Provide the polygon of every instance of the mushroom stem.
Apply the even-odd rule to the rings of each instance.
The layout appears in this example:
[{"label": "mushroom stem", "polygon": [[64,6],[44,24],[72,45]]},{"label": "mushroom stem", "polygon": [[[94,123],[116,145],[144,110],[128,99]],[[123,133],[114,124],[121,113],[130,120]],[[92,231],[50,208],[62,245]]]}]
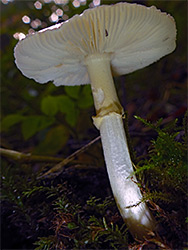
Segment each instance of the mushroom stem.
[{"label": "mushroom stem", "polygon": [[110,61],[107,55],[103,54],[104,55],[93,55],[87,58],[86,63],[90,78],[97,116],[93,118],[96,126],[100,131],[105,160],[112,190],[119,210],[124,220],[133,236],[139,239],[146,237],[149,231],[153,231],[155,228],[155,221],[145,203],[141,202],[142,195],[138,186],[136,183],[137,181],[135,175],[130,177],[133,173],[133,168],[130,157],[122,119],[122,114],[123,110],[119,102],[114,85],[110,65]]},{"label": "mushroom stem", "polygon": [[99,127],[100,119],[102,117],[111,112],[115,112],[119,114],[123,114],[123,109],[119,101],[114,84],[114,82],[112,76],[110,65],[110,54],[93,54],[87,57],[85,62],[87,66],[88,71],[91,83],[91,85],[94,101],[96,112],[96,117],[94,117],[94,122],[97,128]]},{"label": "mushroom stem", "polygon": [[147,236],[147,232],[155,230],[155,225],[154,220],[148,208],[145,203],[141,202],[142,195],[138,186],[136,183],[137,181],[135,175],[132,176],[133,170],[128,148],[121,115],[114,112],[108,115],[104,116],[101,122],[100,131],[105,160],[112,190],[115,199],[120,212],[130,231],[135,238],[142,239]]}]

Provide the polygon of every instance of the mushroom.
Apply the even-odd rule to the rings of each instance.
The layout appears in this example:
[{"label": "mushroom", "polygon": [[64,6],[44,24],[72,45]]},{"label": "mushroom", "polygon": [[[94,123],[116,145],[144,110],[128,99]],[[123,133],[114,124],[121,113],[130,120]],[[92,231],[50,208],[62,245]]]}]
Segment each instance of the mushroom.
[{"label": "mushroom", "polygon": [[120,3],[114,5],[106,5],[87,10],[80,15],[76,15],[64,23],[57,24],[33,34],[18,42],[14,52],[16,65],[24,75],[40,83],[45,83],[51,81],[57,86],[64,85],[72,85],[91,84],[95,107],[96,111],[96,115],[93,119],[95,125],[100,131],[105,160],[112,190],[119,210],[130,231],[135,238],[142,239],[147,236],[150,231],[155,231],[156,224],[145,202],[140,202],[143,197],[137,183],[135,175],[131,176],[134,172],[128,149],[126,137],[124,130],[122,118],[124,112],[117,95],[112,75],[121,75],[129,73],[149,65],[164,56],[170,53],[175,49],[176,29],[174,20],[171,16],[164,13],[154,7],[146,7],[138,4]]}]

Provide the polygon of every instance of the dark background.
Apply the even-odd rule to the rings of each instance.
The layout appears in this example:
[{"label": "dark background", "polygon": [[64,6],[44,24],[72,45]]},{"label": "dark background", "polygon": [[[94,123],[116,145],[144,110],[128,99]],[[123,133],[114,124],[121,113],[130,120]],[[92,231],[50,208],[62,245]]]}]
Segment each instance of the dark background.
[{"label": "dark background", "polygon": [[[15,66],[13,53],[14,47],[18,41],[16,37],[21,33],[25,34],[42,29],[55,23],[48,18],[59,9],[63,10],[63,16],[59,16],[59,20],[65,20],[76,14],[81,14],[83,10],[93,6],[92,1],[87,1],[76,8],[71,0],[59,5],[57,1],[42,2],[42,8],[38,9],[34,6],[35,1],[10,1],[2,0],[1,5],[1,120],[1,147],[8,149],[40,156],[49,156],[65,158],[88,143],[100,134],[93,125],[91,117],[95,114],[90,86],[75,87],[56,87],[51,83],[41,85],[23,76]],[[118,94],[121,102],[128,114],[128,125],[132,144],[136,157],[142,157],[147,154],[151,139],[156,138],[156,134],[151,128],[147,128],[133,116],[137,115],[154,123],[163,117],[162,126],[178,118],[177,124],[181,126],[187,106],[187,1],[127,1],[151,6],[153,5],[170,14],[174,17],[177,27],[177,46],[175,51],[152,65],[125,76],[115,78]],[[21,194],[35,184],[36,178],[47,166],[47,170],[52,165],[44,163],[19,162],[8,155],[1,158],[2,184],[5,178],[7,183],[2,185],[3,192],[2,201],[2,234],[1,238],[2,244],[2,249],[33,249],[33,244],[39,236],[47,235],[45,229],[40,230],[36,229],[37,222],[29,222],[25,219],[26,213],[30,220],[35,221],[37,215],[32,209],[39,201],[41,197],[35,197],[33,205],[27,203],[27,198]],[[85,201],[90,195],[100,193],[100,197],[111,195],[100,143],[99,141],[74,160],[70,171],[66,172],[62,178],[55,180],[56,184],[68,181],[68,185],[78,185],[75,180],[79,181],[79,193]],[[53,97],[59,97],[65,104],[61,109]],[[27,25],[21,20],[26,15],[31,19]],[[113,4],[120,1],[101,1],[101,4]],[[42,185],[49,187],[51,182],[47,179]]]}]

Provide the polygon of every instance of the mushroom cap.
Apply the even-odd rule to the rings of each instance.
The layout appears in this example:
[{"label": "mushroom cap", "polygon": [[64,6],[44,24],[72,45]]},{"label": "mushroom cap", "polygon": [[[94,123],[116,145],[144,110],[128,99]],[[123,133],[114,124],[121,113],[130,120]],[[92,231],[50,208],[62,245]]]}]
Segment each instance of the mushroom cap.
[{"label": "mushroom cap", "polygon": [[87,84],[90,82],[89,77],[85,63],[85,59],[88,55],[108,53],[111,59],[111,67],[113,75],[121,75],[129,73],[147,66],[173,51],[176,45],[176,29],[174,20],[170,15],[163,13],[155,7],[147,7],[137,4],[123,3],[119,3],[114,5],[105,5],[86,10],[80,15],[76,15],[67,21],[42,30],[32,35],[28,35],[16,45],[14,52],[16,65],[24,75],[35,80],[40,83],[44,83],[52,80],[56,86],[63,85],[76,85]]}]

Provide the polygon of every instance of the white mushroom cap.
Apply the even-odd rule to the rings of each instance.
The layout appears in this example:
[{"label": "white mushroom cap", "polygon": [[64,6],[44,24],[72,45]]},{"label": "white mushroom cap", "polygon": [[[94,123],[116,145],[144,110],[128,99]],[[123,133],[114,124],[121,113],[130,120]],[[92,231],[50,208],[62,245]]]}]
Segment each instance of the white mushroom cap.
[{"label": "white mushroom cap", "polygon": [[154,7],[147,7],[137,4],[119,3],[115,5],[105,5],[84,11],[81,15],[77,15],[63,23],[55,25],[34,34],[28,36],[24,39],[18,42],[15,48],[16,65],[24,75],[35,80],[40,83],[44,83],[52,80],[56,86],[63,85],[75,85],[88,84],[90,81],[85,63],[85,59],[88,55],[95,54],[109,53],[111,58],[111,66],[113,74],[120,75],[129,73],[147,66],[173,51],[175,49],[176,29],[174,20],[171,16],[161,12]]}]

